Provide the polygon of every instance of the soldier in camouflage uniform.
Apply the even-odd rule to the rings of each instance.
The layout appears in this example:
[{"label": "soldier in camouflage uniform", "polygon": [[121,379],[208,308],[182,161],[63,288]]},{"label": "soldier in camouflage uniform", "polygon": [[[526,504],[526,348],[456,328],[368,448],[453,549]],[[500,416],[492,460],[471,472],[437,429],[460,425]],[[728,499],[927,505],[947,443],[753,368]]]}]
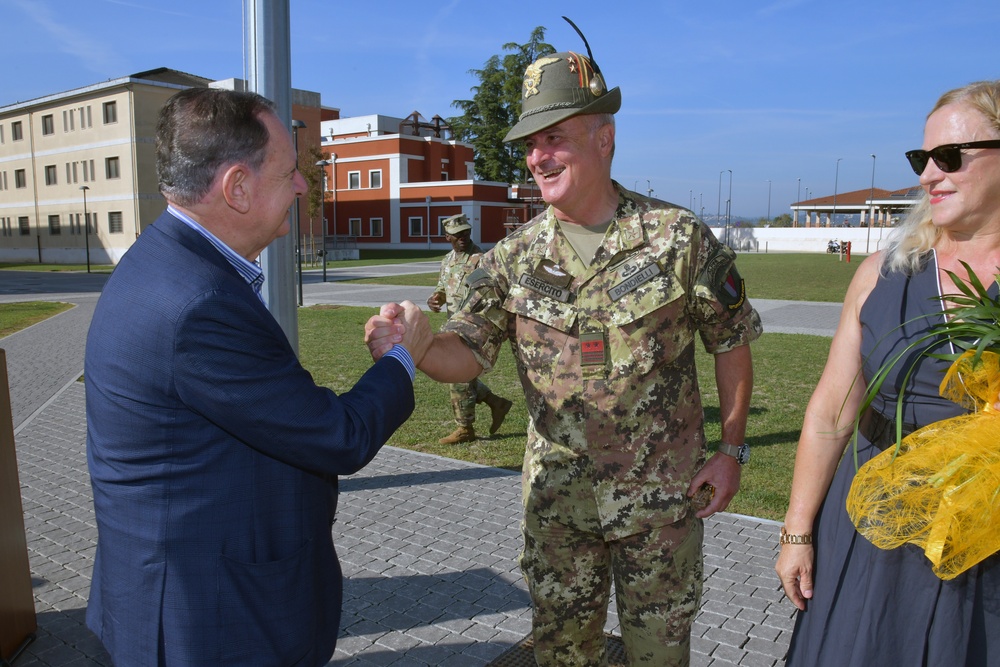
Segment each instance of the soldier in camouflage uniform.
[{"label": "soldier in camouflage uniform", "polygon": [[[530,418],[522,481],[524,550],[520,559],[533,604],[533,630],[536,664],[587,667],[606,664],[603,632],[613,577],[623,641],[630,665],[689,665],[691,627],[701,596],[703,518],[724,509],[739,488],[740,467],[749,457],[744,438],[753,377],[749,343],[762,333],[760,318],[748,301],[731,252],[688,210],[625,190],[610,177],[619,89],[608,91],[594,59],[566,51],[539,58],[525,72],[521,118],[505,139],[525,141],[527,165],[550,207],[494,247],[468,279],[471,295],[438,335],[417,367],[434,379],[455,381],[491,368],[505,340],[511,345],[520,374]],[[723,440],[714,456],[708,452],[694,358],[696,334],[714,358]],[[365,327],[372,355],[387,351],[402,329],[391,320],[397,308],[390,304]],[[702,506],[691,498],[714,487]]]},{"label": "soldier in camouflage uniform", "polygon": [[[427,301],[428,307],[438,313],[444,305],[449,316],[456,312],[467,294],[465,278],[477,267],[482,256],[482,251],[471,239],[471,227],[464,213],[446,218],[443,223],[446,238],[453,248],[442,261],[438,283],[434,291]],[[502,424],[512,405],[511,401],[494,394],[487,385],[477,378],[471,382],[453,383],[449,385],[450,397],[457,424],[455,431],[439,440],[439,444],[457,444],[474,441],[476,437],[474,426],[476,404],[485,403],[491,411],[490,435],[495,434]]]}]

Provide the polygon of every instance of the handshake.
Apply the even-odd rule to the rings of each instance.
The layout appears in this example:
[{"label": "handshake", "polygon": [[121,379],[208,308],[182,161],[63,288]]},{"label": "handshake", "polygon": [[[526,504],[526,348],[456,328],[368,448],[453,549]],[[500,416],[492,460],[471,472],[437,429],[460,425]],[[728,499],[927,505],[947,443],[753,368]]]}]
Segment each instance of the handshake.
[{"label": "handshake", "polygon": [[407,300],[400,304],[392,303],[383,305],[378,315],[371,317],[366,324],[364,340],[375,362],[397,344],[403,345],[409,353],[415,364],[419,367],[433,340],[429,319],[418,306]]}]

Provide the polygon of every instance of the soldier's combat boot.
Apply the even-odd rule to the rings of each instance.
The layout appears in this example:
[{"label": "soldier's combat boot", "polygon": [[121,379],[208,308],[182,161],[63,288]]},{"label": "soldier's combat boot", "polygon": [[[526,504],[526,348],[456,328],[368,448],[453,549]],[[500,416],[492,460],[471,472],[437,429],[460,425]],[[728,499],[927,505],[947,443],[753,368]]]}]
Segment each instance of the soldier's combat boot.
[{"label": "soldier's combat boot", "polygon": [[491,411],[492,421],[490,428],[490,435],[495,434],[500,428],[512,406],[512,402],[495,394],[490,394],[484,401],[489,407]]},{"label": "soldier's combat boot", "polygon": [[469,425],[459,425],[455,431],[449,435],[439,440],[439,444],[447,445],[458,444],[469,442],[476,440],[476,435],[473,427],[470,423]]}]

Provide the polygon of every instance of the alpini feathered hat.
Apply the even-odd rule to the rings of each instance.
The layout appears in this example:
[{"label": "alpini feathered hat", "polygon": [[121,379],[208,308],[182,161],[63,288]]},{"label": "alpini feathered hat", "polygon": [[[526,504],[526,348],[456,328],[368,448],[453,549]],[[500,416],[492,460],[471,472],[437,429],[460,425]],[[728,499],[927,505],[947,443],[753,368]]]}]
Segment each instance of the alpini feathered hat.
[{"label": "alpini feathered hat", "polygon": [[587,50],[587,57],[568,51],[539,57],[525,70],[522,93],[522,111],[517,122],[504,138],[505,142],[518,140],[577,115],[605,113],[617,113],[621,104],[621,94],[618,86],[609,91],[600,69],[594,60],[589,44],[577,26],[568,17],[563,17],[579,34]]}]

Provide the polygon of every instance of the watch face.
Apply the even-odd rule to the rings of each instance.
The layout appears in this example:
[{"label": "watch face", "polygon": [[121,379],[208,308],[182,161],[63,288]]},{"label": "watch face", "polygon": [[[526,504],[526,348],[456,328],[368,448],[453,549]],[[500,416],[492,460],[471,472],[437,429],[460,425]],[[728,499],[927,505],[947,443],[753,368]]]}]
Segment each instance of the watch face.
[{"label": "watch face", "polygon": [[747,443],[743,443],[738,449],[737,460],[740,465],[747,463],[750,459],[750,449]]}]

